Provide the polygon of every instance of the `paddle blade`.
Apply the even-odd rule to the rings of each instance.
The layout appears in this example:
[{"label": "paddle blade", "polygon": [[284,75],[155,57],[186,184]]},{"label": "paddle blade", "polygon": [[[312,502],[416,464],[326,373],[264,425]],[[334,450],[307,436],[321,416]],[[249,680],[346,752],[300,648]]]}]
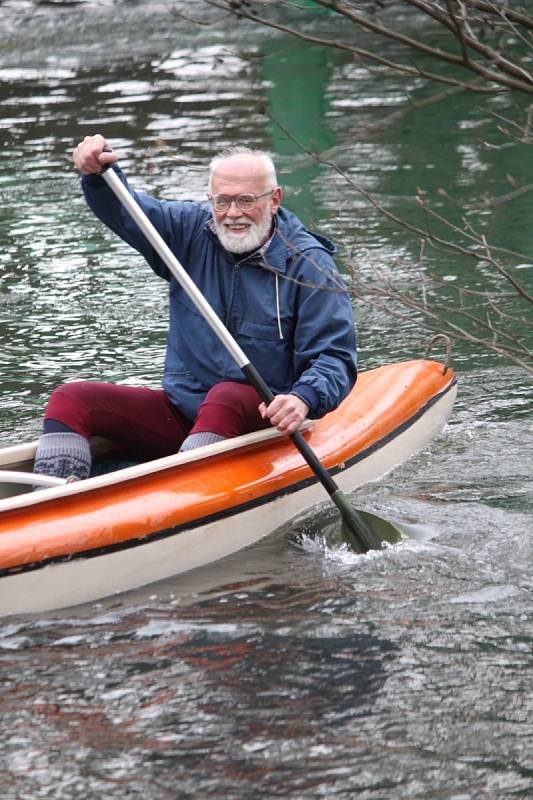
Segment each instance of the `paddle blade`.
[{"label": "paddle blade", "polygon": [[355,509],[340,490],[331,496],[340,511],[342,519],[342,536],[347,545],[357,553],[365,553],[371,550],[381,550],[385,543],[396,544],[402,539],[402,531],[398,526],[370,512]]}]

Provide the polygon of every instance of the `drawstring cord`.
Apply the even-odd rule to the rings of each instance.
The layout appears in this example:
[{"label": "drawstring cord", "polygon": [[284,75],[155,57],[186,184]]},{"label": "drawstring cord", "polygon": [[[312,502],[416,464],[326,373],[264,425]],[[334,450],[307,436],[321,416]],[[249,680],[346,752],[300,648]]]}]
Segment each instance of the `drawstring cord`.
[{"label": "drawstring cord", "polygon": [[283,340],[284,338],[281,325],[280,310],[279,285],[279,277],[278,273],[275,273],[276,302],[276,307],[278,327],[280,340]]}]

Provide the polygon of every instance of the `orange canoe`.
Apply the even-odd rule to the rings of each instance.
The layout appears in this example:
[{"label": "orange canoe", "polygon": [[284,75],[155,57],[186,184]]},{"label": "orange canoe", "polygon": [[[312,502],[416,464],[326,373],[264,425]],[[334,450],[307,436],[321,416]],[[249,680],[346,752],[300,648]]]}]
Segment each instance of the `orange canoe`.
[{"label": "orange canoe", "polygon": [[[2,483],[2,471],[30,471],[36,443],[2,449],[0,453],[0,609],[3,615],[38,612],[83,603],[128,590],[207,564],[254,543],[300,512],[328,497],[291,441],[273,431],[260,431],[193,451],[126,468],[77,483],[32,492],[13,483]],[[428,444],[446,422],[456,396],[454,373],[435,361],[415,360],[387,366],[361,374],[353,391],[340,407],[309,427],[303,435],[344,492],[379,477]]]}]

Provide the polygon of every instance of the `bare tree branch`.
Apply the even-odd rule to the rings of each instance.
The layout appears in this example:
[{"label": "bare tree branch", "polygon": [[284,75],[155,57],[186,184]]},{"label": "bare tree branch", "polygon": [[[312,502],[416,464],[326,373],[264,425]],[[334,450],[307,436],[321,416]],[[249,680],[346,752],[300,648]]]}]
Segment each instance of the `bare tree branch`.
[{"label": "bare tree branch", "polygon": [[[414,298],[408,293],[398,291],[388,280],[383,280],[383,276],[379,276],[379,284],[371,285],[359,279],[353,264],[351,268],[352,282],[352,293],[364,301],[381,309],[389,315],[411,324],[413,320],[412,313],[401,313],[390,301],[396,301],[399,306],[417,312],[420,317],[417,324],[431,332],[439,331],[451,336],[455,340],[467,342],[489,350],[533,374],[533,354],[526,346],[511,347],[498,341],[497,336],[503,334],[488,323],[484,323],[481,319],[462,309],[457,309],[456,314],[476,323],[474,327],[482,325],[494,335],[489,340],[477,334],[453,321],[447,308],[443,308],[442,312],[437,311],[434,305],[430,306],[425,297],[425,292],[421,291],[421,301]],[[517,337],[511,337],[515,343]]]},{"label": "bare tree branch", "polygon": [[490,2],[490,0],[462,0],[469,6],[478,10],[500,17],[503,21],[512,23],[523,27],[526,29],[533,31],[533,18],[524,12],[517,11],[510,8],[508,2]]},{"label": "bare tree branch", "polygon": [[[472,33],[466,32],[460,22],[460,18],[453,12],[450,0],[445,0],[449,13],[445,13],[438,5],[427,0],[404,0],[404,2],[422,12],[455,35],[459,42],[463,55],[462,57],[435,47],[430,47],[421,41],[371,22],[362,15],[350,12],[349,7],[352,3],[344,2],[338,3],[325,0],[316,0],[320,5],[345,15],[362,28],[392,39],[420,52],[425,53],[439,60],[462,66],[477,73],[487,80],[512,89],[533,93],[533,78],[531,73],[503,57],[494,49],[484,44]],[[497,65],[499,72],[484,67],[482,63],[471,58],[468,52],[468,47],[482,55],[486,62]],[[505,78],[504,73],[519,79]]]},{"label": "bare tree branch", "polygon": [[[430,56],[439,63],[445,62],[462,67],[482,77],[487,84],[481,84],[458,80],[420,67],[394,62],[372,51],[331,39],[327,40],[304,32],[296,25],[283,24],[253,11],[250,3],[245,0],[203,0],[208,4],[241,18],[288,33],[305,41],[324,45],[349,52],[359,59],[380,64],[397,72],[424,77],[430,80],[455,85],[462,85],[473,91],[485,93],[506,90],[513,90],[533,94],[533,75],[517,63],[501,56],[497,50],[483,43],[474,35],[470,35],[459,25],[459,19],[449,7],[448,13],[438,4],[429,0],[403,0],[404,4],[418,10],[447,30],[461,42],[462,56],[438,47],[430,46],[420,39],[415,39],[372,19],[370,14],[360,13],[349,0],[316,0],[317,4],[348,19],[357,27],[370,33],[395,41],[416,52]],[[490,67],[485,66],[483,61],[469,57],[467,46],[479,54]]]},{"label": "bare tree branch", "polygon": [[[351,54],[363,64],[368,61],[387,68],[398,73],[423,78],[448,85],[461,87],[480,94],[493,94],[514,88],[533,93],[533,87],[514,81],[507,80],[495,73],[491,76],[494,86],[479,83],[477,80],[465,81],[429,71],[424,68],[401,63],[388,59],[373,51],[353,46],[346,43],[309,34],[297,28],[277,22],[267,17],[260,16],[234,0],[204,0],[207,4],[227,12],[233,15],[291,35],[303,41],[340,50]],[[461,66],[463,61],[450,53],[446,59],[443,54],[442,60]],[[438,48],[429,48],[437,60],[441,56]],[[337,9],[318,0],[316,1],[328,8]],[[425,51],[425,45],[417,49]],[[381,32],[378,26],[375,32]],[[391,38],[398,38],[391,34]],[[481,76],[487,78],[486,73]]]},{"label": "bare tree branch", "polygon": [[[512,285],[516,292],[529,302],[533,303],[533,298],[503,266],[492,256],[492,252],[482,237],[473,234],[459,228],[451,222],[427,207],[420,195],[417,199],[418,204],[424,214],[437,220],[447,227],[467,238],[472,243],[473,247],[466,247],[454,241],[448,240],[435,234],[432,230],[428,219],[426,228],[422,228],[396,215],[379,202],[374,196],[351,178],[348,174],[332,161],[314,153],[300,142],[277,120],[270,113],[266,112],[270,120],[280,128],[286,136],[317,163],[327,166],[338,174],[379,212],[397,225],[410,231],[434,246],[447,250],[451,250],[477,262],[484,261],[493,267]],[[527,256],[516,253],[512,254],[527,260]],[[502,248],[492,248],[498,250]]]}]

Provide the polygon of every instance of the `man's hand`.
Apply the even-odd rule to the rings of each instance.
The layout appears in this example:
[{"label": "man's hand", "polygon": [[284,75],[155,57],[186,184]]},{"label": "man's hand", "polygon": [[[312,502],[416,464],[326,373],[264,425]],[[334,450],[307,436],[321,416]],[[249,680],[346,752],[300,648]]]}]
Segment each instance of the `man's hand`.
[{"label": "man's hand", "polygon": [[117,155],[112,152],[104,152],[104,148],[110,147],[106,139],[102,136],[98,134],[93,136],[86,136],[75,149],[73,153],[73,158],[76,168],[83,174],[100,173],[102,169],[105,165],[114,164],[117,160]]},{"label": "man's hand", "polygon": [[305,402],[295,395],[288,394],[286,395],[277,395],[271,403],[267,407],[265,403],[261,403],[259,407],[259,411],[263,419],[269,419],[271,424],[281,433],[289,435],[297,431],[300,426],[307,416],[309,408]]}]

